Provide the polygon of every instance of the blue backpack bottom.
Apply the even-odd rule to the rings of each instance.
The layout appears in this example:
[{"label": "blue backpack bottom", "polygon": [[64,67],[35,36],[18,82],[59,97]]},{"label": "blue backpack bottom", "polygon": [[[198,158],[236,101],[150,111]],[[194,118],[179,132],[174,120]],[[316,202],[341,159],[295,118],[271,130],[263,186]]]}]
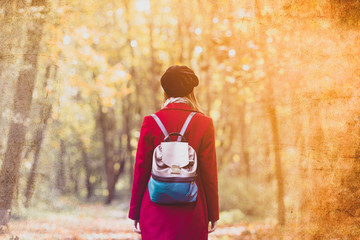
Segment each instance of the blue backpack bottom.
[{"label": "blue backpack bottom", "polygon": [[189,182],[165,182],[156,180],[151,176],[148,184],[148,188],[151,200],[156,203],[164,204],[185,203],[191,203],[196,201],[197,196],[198,192],[198,188],[195,181]]}]

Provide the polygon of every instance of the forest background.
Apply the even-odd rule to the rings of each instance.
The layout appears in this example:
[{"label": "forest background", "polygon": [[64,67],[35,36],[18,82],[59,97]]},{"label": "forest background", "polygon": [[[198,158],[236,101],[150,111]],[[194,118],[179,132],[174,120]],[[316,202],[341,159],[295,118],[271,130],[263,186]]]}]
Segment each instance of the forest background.
[{"label": "forest background", "polygon": [[[196,94],[205,114],[213,118],[216,130],[221,218],[216,239],[357,239],[360,234],[360,30],[360,1],[354,0],[195,0],[105,0],[101,1],[1,0],[0,9],[0,238],[21,239],[136,239],[125,219],[129,201],[137,142],[143,117],[161,109],[163,97],[159,81],[162,74],[169,66],[176,64],[190,66],[201,79]],[[59,228],[63,220],[71,224],[74,229]],[[98,223],[91,228],[84,226],[92,222],[92,216]],[[111,225],[111,218],[117,225],[107,229],[105,225]],[[112,236],[120,231],[126,235]]]}]

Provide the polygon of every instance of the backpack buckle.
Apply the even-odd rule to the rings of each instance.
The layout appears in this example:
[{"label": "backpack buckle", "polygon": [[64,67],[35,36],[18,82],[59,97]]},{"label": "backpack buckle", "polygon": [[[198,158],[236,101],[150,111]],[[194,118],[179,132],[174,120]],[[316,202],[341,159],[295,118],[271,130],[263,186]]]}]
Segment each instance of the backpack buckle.
[{"label": "backpack buckle", "polygon": [[172,165],[171,168],[171,173],[174,174],[180,174],[180,166],[176,165]]}]

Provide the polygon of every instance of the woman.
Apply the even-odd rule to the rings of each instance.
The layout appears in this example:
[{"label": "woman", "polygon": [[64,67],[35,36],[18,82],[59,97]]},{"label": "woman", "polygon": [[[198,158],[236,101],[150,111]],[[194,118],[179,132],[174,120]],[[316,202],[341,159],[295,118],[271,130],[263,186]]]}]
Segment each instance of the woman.
[{"label": "woman", "polygon": [[[214,130],[212,119],[201,113],[193,90],[199,83],[197,76],[189,67],[176,65],[169,68],[161,78],[161,84],[164,90],[165,100],[164,107],[156,114],[169,132],[179,132],[190,112],[197,112],[192,119],[184,135],[188,142],[196,151],[198,160],[196,183],[198,187],[198,194],[196,202],[183,204],[163,205],[152,202],[149,195],[148,184],[151,173],[153,149],[164,140],[164,135],[152,116],[145,116],[141,129],[136,158],[131,200],[130,205],[129,218],[134,220],[134,230],[142,235],[142,240],[199,240],[208,239],[208,232],[215,231],[216,223],[219,218],[218,196],[217,168],[215,147]],[[212,228],[208,231],[209,221]],[[137,224],[140,223],[140,231]]]}]

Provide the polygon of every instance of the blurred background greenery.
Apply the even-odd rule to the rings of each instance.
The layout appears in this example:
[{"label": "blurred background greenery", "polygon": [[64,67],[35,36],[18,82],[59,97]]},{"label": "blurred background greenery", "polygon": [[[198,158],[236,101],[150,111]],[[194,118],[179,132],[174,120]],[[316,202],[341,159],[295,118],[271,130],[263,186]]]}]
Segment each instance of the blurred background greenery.
[{"label": "blurred background greenery", "polygon": [[163,97],[159,81],[162,74],[170,65],[189,65],[201,79],[196,94],[205,113],[213,118],[216,131],[216,143],[218,159],[221,224],[225,225],[243,222],[259,222],[288,226],[295,235],[307,239],[321,239],[359,236],[360,174],[359,112],[360,48],[360,2],[355,0],[317,0],[313,1],[273,0],[176,0],[92,1],[12,0],[0,2],[0,161],[1,165],[0,186],[0,222],[6,222],[8,209],[12,209],[12,218],[36,218],[35,209],[62,211],[64,201],[76,208],[77,204],[102,202],[108,205],[115,201],[116,205],[127,211],[138,137],[143,117],[160,109]]}]

